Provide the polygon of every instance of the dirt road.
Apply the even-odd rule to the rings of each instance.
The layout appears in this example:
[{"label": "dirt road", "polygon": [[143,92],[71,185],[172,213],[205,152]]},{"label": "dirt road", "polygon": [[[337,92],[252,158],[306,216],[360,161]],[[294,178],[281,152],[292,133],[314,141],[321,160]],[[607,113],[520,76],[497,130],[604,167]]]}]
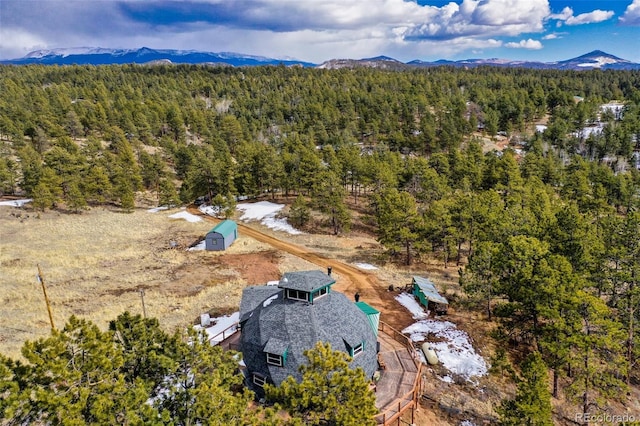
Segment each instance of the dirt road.
[{"label": "dirt road", "polygon": [[[287,242],[261,232],[246,225],[238,223],[239,233],[269,245],[278,250],[283,251],[315,264],[324,269],[330,266],[333,272],[337,274],[339,278],[333,288],[353,298],[356,292],[360,294],[362,300],[381,311],[384,321],[394,327],[401,329],[407,325],[407,317],[406,312],[393,297],[393,293],[387,292],[388,284],[383,283],[372,273],[361,270],[354,266],[324,256],[299,245]],[[199,216],[213,223],[219,223],[220,220],[204,214],[195,207],[191,205],[188,209],[189,213]]]}]

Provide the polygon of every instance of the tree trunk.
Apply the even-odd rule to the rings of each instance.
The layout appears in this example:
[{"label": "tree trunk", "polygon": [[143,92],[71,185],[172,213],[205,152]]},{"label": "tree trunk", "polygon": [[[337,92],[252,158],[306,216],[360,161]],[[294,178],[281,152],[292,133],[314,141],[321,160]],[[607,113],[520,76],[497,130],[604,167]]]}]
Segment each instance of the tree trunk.
[{"label": "tree trunk", "polygon": [[406,252],[406,265],[409,266],[410,266],[412,262],[411,251],[411,244],[408,240],[405,242]]}]

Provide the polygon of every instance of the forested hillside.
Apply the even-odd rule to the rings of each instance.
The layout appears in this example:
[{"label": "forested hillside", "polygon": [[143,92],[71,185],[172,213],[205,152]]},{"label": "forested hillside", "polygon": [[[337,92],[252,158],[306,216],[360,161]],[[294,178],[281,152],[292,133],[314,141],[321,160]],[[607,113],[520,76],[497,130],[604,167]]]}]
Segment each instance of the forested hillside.
[{"label": "forested hillside", "polygon": [[[399,72],[364,69],[327,70],[277,67],[223,68],[200,66],[128,66],[0,67],[0,193],[31,196],[34,208],[79,212],[95,204],[111,203],[126,211],[135,208],[136,194],[145,189],[154,194],[159,204],[186,203],[205,195],[221,206],[233,205],[235,197],[268,194],[298,196],[291,210],[291,221],[304,227],[310,207],[324,212],[331,233],[349,233],[354,203],[367,211],[369,223],[392,260],[409,264],[425,256],[437,256],[445,266],[462,266],[461,280],[468,301],[501,325],[496,337],[533,356],[526,365],[552,370],[554,396],[566,395],[586,412],[605,411],[608,401],[627,398],[627,389],[638,384],[640,297],[640,192],[640,180],[635,155],[640,136],[640,71],[581,72],[485,68],[465,70],[445,67]],[[524,385],[520,395],[504,413],[505,419],[534,411],[544,419],[546,410],[532,408]],[[484,139],[506,134],[517,149],[484,152]],[[599,107],[613,99],[626,104],[621,115]],[[583,138],[582,128],[596,122],[605,123],[600,131]],[[536,133],[534,124],[543,121],[549,126],[543,133]]]}]

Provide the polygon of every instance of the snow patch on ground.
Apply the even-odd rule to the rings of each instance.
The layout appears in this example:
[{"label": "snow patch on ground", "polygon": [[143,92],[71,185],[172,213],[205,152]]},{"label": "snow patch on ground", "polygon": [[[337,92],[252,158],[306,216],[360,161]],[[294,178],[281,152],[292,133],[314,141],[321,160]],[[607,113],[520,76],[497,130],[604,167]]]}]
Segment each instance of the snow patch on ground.
[{"label": "snow patch on ground", "polygon": [[169,218],[176,219],[183,219],[189,222],[199,222],[203,219],[199,217],[190,213],[185,210],[183,210],[179,212],[168,216]]},{"label": "snow patch on ground", "polygon": [[446,383],[450,383],[450,384],[454,383],[454,381],[450,376],[446,375],[447,376],[440,377],[438,378],[442,381]]},{"label": "snow patch on ground", "polygon": [[167,210],[170,208],[167,206],[160,206],[158,207],[152,208],[147,210],[148,213],[156,213],[160,211]]},{"label": "snow patch on ground", "polygon": [[[406,292],[396,296],[396,300],[411,312],[417,322],[404,329],[403,333],[408,334],[413,342],[420,342],[428,340],[429,335],[435,336],[439,342],[430,341],[430,345],[435,351],[441,364],[452,373],[472,382],[474,377],[486,376],[489,368],[483,357],[476,352],[467,333],[460,329],[452,322],[427,319],[427,315],[422,306],[417,302],[413,296]],[[445,375],[441,380],[448,382],[451,378]]]},{"label": "snow patch on ground", "polygon": [[206,248],[206,242],[207,241],[203,240],[201,242],[194,246],[187,248],[187,251],[198,251],[205,250]]},{"label": "snow patch on ground", "polygon": [[366,263],[355,263],[354,265],[359,268],[365,270],[375,270],[379,268],[374,265]]},{"label": "snow patch on ground", "polygon": [[241,203],[237,205],[237,209],[243,212],[243,213],[239,220],[245,221],[258,220],[264,225],[273,230],[286,232],[293,235],[303,234],[302,232],[296,229],[287,222],[286,219],[276,218],[277,213],[285,206],[282,204],[278,204],[265,201],[261,201],[256,203]]},{"label": "snow patch on ground", "polygon": [[32,201],[32,199],[19,199],[21,200],[16,200],[0,201],[0,206],[23,207],[21,206],[25,206],[23,205]]},{"label": "snow patch on ground", "polygon": [[402,293],[394,298],[402,305],[412,314],[414,319],[425,319],[429,316],[424,310],[422,306],[418,303],[413,295],[406,293]]},{"label": "snow patch on ground", "polygon": [[202,205],[198,207],[199,211],[207,215],[218,218],[221,214],[222,212],[222,208],[218,206],[214,206]]}]

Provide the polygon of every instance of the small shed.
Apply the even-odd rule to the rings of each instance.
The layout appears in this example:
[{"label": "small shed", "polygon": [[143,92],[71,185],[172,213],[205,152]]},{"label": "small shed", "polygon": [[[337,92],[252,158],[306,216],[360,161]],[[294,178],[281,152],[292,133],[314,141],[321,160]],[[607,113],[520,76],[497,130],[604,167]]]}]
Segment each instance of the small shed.
[{"label": "small shed", "polygon": [[206,250],[215,251],[219,251],[226,250],[238,237],[237,225],[233,220],[224,220],[207,233],[205,240],[205,246]]},{"label": "small shed", "polygon": [[427,309],[432,310],[439,314],[446,314],[448,309],[448,302],[446,298],[440,295],[431,280],[423,277],[413,276],[412,287],[413,285],[413,295],[418,298],[421,304],[425,306]]},{"label": "small shed", "polygon": [[356,304],[360,310],[366,314],[373,331],[376,337],[378,336],[378,332],[380,320],[380,312],[365,302],[359,301]]}]

